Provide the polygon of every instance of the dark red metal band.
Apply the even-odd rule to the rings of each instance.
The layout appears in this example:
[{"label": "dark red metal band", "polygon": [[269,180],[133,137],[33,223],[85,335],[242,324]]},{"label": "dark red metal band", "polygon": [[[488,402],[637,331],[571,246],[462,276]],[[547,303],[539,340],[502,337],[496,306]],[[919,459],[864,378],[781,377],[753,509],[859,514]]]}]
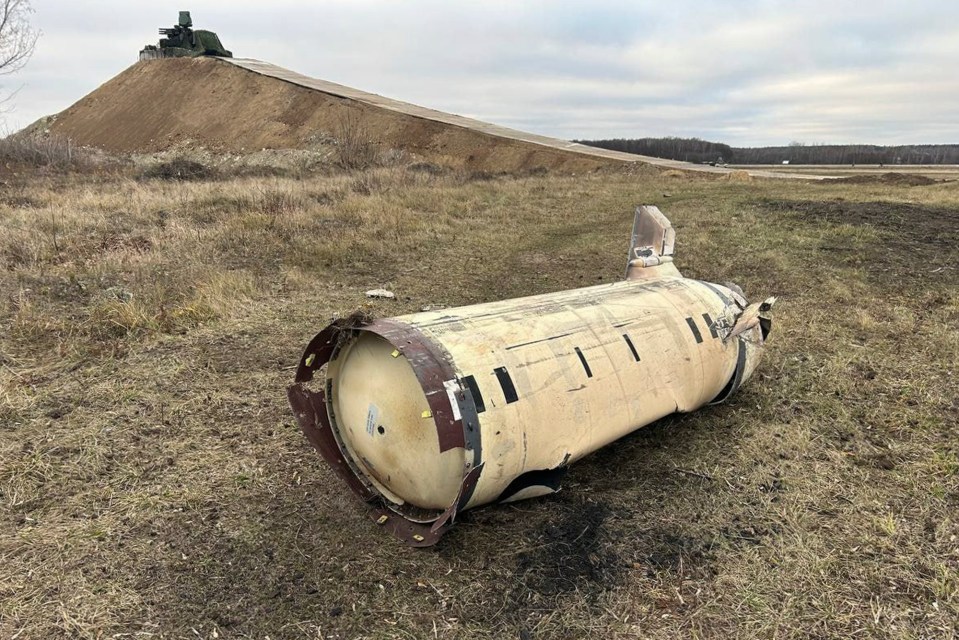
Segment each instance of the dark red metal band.
[{"label": "dark red metal band", "polygon": [[323,458],[354,492],[367,502],[377,497],[352,470],[344,457],[332,431],[327,411],[324,392],[310,390],[303,385],[312,380],[314,371],[326,364],[333,355],[340,331],[335,325],[330,325],[320,333],[310,342],[297,370],[296,384],[288,388],[287,393],[290,405],[301,429]]},{"label": "dark red metal band", "polygon": [[441,348],[433,344],[418,330],[408,325],[389,319],[379,319],[360,329],[381,336],[393,345],[409,362],[426,396],[436,426],[441,453],[450,449],[466,447],[462,419],[456,419],[444,382],[457,378],[448,355],[441,352]]},{"label": "dark red metal band", "polygon": [[380,501],[382,505],[373,507],[373,519],[411,546],[428,546],[436,543],[451,525],[457,513],[468,501],[483,469],[481,463],[465,475],[458,497],[444,512],[431,515],[433,522],[420,522],[405,516],[390,505],[361,478],[346,459],[334,433],[326,403],[326,394],[322,391],[308,389],[305,385],[313,379],[315,373],[335,356],[341,344],[349,341],[359,331],[367,331],[385,338],[409,361],[426,397],[437,431],[440,451],[467,447],[463,419],[456,419],[444,382],[457,379],[451,360],[440,346],[434,344],[417,329],[394,320],[382,319],[360,326],[334,322],[314,337],[308,345],[298,366],[294,385],[288,388],[288,398],[301,429],[323,458],[354,492],[367,502]]}]

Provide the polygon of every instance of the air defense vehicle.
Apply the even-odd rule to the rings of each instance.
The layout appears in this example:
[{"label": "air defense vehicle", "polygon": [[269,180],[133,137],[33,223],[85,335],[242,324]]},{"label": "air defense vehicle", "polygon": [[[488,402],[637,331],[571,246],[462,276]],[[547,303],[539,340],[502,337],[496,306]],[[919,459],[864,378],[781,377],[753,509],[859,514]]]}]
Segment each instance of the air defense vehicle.
[{"label": "air defense vehicle", "polygon": [[353,316],[328,326],[309,343],[287,395],[298,423],[325,460],[356,494],[370,505],[375,522],[412,546],[434,545],[461,511],[484,504],[528,499],[554,492],[571,463],[639,428],[674,412],[688,412],[729,399],[754,372],[771,326],[769,312],[775,298],[749,304],[735,284],[720,285],[683,277],[673,263],[675,233],[669,221],[655,206],[637,209],[625,280],[611,284],[386,319]]},{"label": "air defense vehicle", "polygon": [[139,54],[139,60],[148,60],[175,57],[192,57],[207,56],[232,57],[232,53],[224,48],[216,33],[206,30],[194,30],[191,16],[189,11],[180,11],[178,24],[169,28],[160,28],[159,33],[162,37],[157,45],[147,45]]}]

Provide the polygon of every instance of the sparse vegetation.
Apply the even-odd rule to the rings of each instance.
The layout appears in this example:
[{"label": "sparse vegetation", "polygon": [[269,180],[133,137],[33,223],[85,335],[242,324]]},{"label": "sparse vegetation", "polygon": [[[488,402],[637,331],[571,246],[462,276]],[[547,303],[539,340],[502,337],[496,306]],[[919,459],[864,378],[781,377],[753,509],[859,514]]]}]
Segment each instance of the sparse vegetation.
[{"label": "sparse vegetation", "polygon": [[380,151],[378,145],[373,141],[371,132],[364,125],[361,116],[353,111],[348,111],[338,121],[334,131],[335,143],[335,156],[337,164],[341,167],[347,169],[369,169],[377,164]]},{"label": "sparse vegetation", "polygon": [[[0,184],[0,635],[4,637],[408,638],[955,638],[959,616],[959,330],[959,190],[956,182],[920,186],[716,180],[655,172],[472,178],[459,172],[383,167],[287,178],[239,177],[221,171],[216,180],[142,180],[133,175],[17,174]],[[658,204],[678,226],[677,263],[687,276],[739,283],[751,296],[780,296],[769,352],[756,376],[731,404],[661,421],[573,466],[564,490],[554,497],[469,512],[436,550],[405,549],[377,528],[297,430],[283,393],[304,345],[331,317],[361,309],[393,316],[437,304],[456,305],[619,280],[634,205]],[[369,302],[362,292],[385,285],[398,294],[398,300]]]},{"label": "sparse vegetation", "polygon": [[142,168],[140,175],[144,178],[177,181],[211,180],[217,176],[216,170],[209,165],[184,157],[176,157],[171,159],[154,163]]},{"label": "sparse vegetation", "polygon": [[67,139],[55,136],[15,134],[0,138],[0,164],[5,165],[32,167],[47,167],[60,170],[74,170],[91,168],[94,163],[93,154],[85,149],[79,148]]}]

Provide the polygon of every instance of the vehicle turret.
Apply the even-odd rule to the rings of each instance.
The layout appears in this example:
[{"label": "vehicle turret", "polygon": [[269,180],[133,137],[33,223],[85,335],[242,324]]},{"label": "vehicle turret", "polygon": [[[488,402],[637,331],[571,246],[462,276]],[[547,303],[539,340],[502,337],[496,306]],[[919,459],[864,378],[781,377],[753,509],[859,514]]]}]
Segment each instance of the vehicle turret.
[{"label": "vehicle turret", "polygon": [[194,30],[190,11],[180,11],[178,23],[172,27],[163,27],[159,29],[160,39],[158,45],[147,45],[139,54],[139,60],[146,60],[173,57],[188,57],[209,56],[232,57],[232,53],[224,48],[216,33],[206,30]]}]

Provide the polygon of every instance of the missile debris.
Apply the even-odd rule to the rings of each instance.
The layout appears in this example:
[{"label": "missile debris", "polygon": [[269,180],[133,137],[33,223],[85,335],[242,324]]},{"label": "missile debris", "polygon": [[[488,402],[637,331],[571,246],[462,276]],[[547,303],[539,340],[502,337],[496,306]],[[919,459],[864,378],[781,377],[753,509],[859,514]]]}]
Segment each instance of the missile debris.
[{"label": "missile debris", "polygon": [[673,264],[675,230],[656,206],[637,208],[625,280],[586,288],[376,320],[360,315],[332,323],[309,342],[287,395],[299,425],[324,459],[357,495],[370,504],[375,521],[412,546],[434,545],[463,510],[485,504],[533,498],[557,491],[569,464],[647,424],[675,412],[687,412],[728,399],[752,375],[771,325],[769,313],[775,298],[749,305],[737,288],[684,278]]}]

